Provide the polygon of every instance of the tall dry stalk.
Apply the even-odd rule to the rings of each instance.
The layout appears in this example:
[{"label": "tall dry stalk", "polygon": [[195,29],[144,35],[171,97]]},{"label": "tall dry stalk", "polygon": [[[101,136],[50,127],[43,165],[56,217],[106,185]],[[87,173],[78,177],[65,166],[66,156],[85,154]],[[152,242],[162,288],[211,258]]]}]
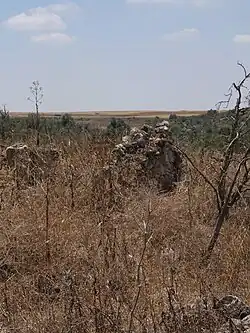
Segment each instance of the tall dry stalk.
[{"label": "tall dry stalk", "polygon": [[36,122],[35,126],[36,132],[36,145],[39,146],[40,144],[40,123],[39,108],[42,103],[44,95],[43,90],[43,89],[40,85],[39,81],[33,81],[31,87],[30,86],[30,91],[32,96],[28,97],[28,100],[34,104],[35,108]]}]

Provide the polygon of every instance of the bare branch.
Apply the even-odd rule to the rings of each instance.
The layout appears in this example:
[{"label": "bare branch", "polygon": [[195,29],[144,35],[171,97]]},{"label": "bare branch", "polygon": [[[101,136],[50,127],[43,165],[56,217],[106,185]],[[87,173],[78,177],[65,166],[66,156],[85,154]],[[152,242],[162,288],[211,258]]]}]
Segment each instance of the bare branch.
[{"label": "bare branch", "polygon": [[189,156],[178,147],[175,146],[175,147],[187,160],[192,166],[203,178],[210,186],[213,190],[216,196],[217,206],[219,212],[221,209],[221,203],[219,193],[217,189],[213,184],[207,177],[194,163]]},{"label": "bare branch", "polygon": [[242,63],[238,61],[237,64],[239,66],[243,69],[244,73],[244,77],[247,77],[247,72],[245,67]]},{"label": "bare branch", "polygon": [[225,108],[229,108],[228,107],[233,95],[233,85],[231,85],[228,90],[228,93],[223,95],[228,98],[224,99],[226,100],[222,100],[215,104],[215,108],[216,108],[218,112],[221,108],[223,105]]},{"label": "bare branch", "polygon": [[[230,166],[233,161],[233,157],[236,152],[235,148],[238,141],[244,134],[243,129],[249,119],[249,116],[247,120],[242,118],[246,111],[240,107],[242,102],[242,89],[246,89],[245,83],[250,77],[250,73],[248,73],[244,65],[239,62],[237,64],[243,69],[244,75],[243,79],[237,84],[234,82],[232,86],[236,91],[238,95],[234,109],[233,108],[234,114],[233,122],[229,139],[229,143],[224,153],[223,162],[219,178],[218,187],[216,190],[219,194],[221,208],[218,215],[213,235],[210,241],[205,255],[203,259],[203,263],[207,263],[217,242],[222,227],[229,215],[230,208],[234,205],[240,197],[245,185],[249,182],[249,173],[250,171],[246,164],[250,157],[247,156],[250,154],[250,148],[247,149],[235,172],[228,190],[227,180],[231,178],[228,174]],[[243,166],[246,168],[242,179],[239,184],[237,184],[240,173]],[[243,124],[239,123],[243,120]],[[231,98],[231,94],[229,98]]]},{"label": "bare branch", "polygon": [[[230,188],[228,195],[232,195],[231,196],[229,203],[230,208],[231,207],[237,202],[240,197],[244,187],[248,182],[249,180],[249,176],[250,170],[247,166],[247,163],[250,159],[248,156],[250,153],[250,149],[249,147],[247,151],[246,151],[245,155],[239,164]],[[244,166],[245,170],[241,183],[238,185],[236,191],[232,194],[234,188],[239,174],[241,170],[242,166]]]}]

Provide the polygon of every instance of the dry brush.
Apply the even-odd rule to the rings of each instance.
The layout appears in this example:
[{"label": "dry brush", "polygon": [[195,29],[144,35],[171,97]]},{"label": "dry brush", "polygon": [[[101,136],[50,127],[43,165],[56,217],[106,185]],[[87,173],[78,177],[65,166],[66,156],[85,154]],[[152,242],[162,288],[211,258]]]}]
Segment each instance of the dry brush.
[{"label": "dry brush", "polygon": [[[171,194],[160,196],[147,188],[117,184],[115,178],[103,183],[97,176],[108,161],[110,150],[108,145],[87,141],[79,143],[73,141],[70,147],[64,146],[64,157],[60,159],[51,175],[35,186],[23,188],[16,188],[10,171],[3,167],[0,176],[1,185],[0,226],[1,281],[0,285],[3,297],[0,301],[0,322],[7,332],[162,332],[197,332],[203,329],[212,332],[224,321],[212,308],[212,300],[229,293],[237,294],[249,302],[249,249],[250,243],[248,218],[250,209],[244,206],[235,208],[215,250],[209,270],[199,268],[200,259],[213,228],[212,219],[215,206],[210,187],[196,170],[191,168],[185,181]],[[196,156],[199,169],[212,178],[218,162],[206,156]],[[133,170],[125,176],[134,181]],[[199,299],[201,304],[192,306]]]}]

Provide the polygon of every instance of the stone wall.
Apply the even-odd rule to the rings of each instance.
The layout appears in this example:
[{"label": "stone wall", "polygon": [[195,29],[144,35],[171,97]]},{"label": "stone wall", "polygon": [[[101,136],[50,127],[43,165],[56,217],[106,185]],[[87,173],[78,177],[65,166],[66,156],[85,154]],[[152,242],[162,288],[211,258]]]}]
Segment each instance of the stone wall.
[{"label": "stone wall", "polygon": [[138,179],[148,179],[154,181],[161,191],[168,191],[172,189],[180,179],[181,175],[182,161],[180,154],[174,146],[170,130],[168,121],[164,120],[153,127],[145,124],[141,129],[133,128],[130,132],[130,134],[123,137],[122,142],[116,145],[112,153],[112,161],[114,165],[119,165],[125,167],[130,167],[133,165],[138,175]]}]

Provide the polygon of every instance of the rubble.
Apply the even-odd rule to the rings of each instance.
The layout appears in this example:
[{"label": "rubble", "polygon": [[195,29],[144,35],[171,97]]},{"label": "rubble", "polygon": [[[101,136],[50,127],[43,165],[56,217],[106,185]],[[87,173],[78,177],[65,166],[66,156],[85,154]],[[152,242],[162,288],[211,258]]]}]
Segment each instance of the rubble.
[{"label": "rubble", "polygon": [[218,333],[224,333],[239,332],[250,333],[250,307],[241,300],[236,296],[232,295],[227,295],[218,301],[215,308],[223,314],[227,321],[219,330]]},{"label": "rubble", "polygon": [[173,145],[173,141],[169,127],[169,121],[163,120],[155,125],[154,127],[146,124],[141,127],[143,128],[132,128],[129,134],[122,138],[122,142],[116,145],[112,153],[113,165],[120,165],[123,167],[134,167],[140,179],[144,178],[154,180],[161,191],[168,191],[173,188],[180,179],[181,173],[181,168],[182,160],[180,154]]},{"label": "rubble", "polygon": [[44,177],[45,173],[49,171],[51,172],[55,163],[59,158],[59,150],[51,148],[41,148],[37,147],[36,149],[20,143],[16,143],[6,148],[3,154],[1,164],[4,165],[12,171],[15,175],[15,177],[19,184],[21,183],[32,186],[41,181]]}]

